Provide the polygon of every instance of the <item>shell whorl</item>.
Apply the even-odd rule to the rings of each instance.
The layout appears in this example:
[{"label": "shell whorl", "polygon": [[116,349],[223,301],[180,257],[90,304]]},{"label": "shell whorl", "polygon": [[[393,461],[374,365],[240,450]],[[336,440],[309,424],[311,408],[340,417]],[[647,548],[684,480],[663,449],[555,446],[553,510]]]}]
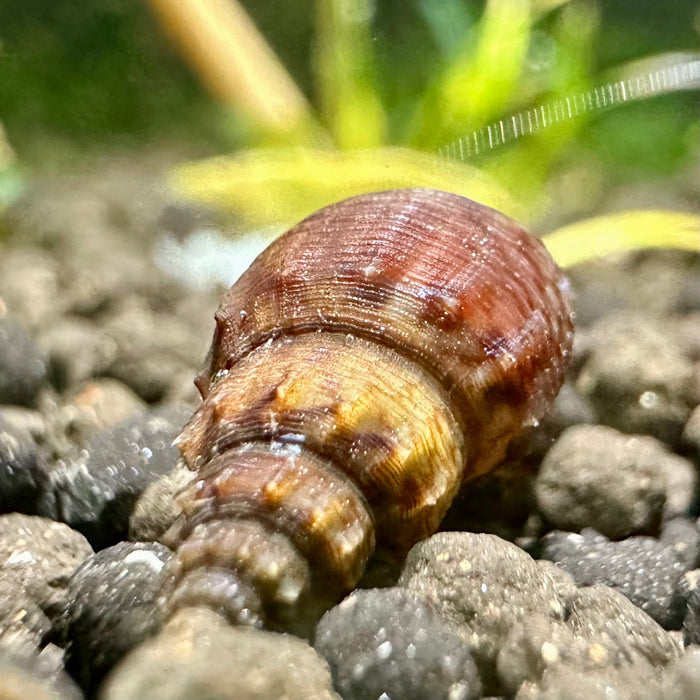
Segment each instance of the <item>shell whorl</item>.
[{"label": "shell whorl", "polygon": [[[200,473],[181,497],[185,519],[170,536],[182,553],[173,598],[187,602],[185,579],[204,577],[197,567],[230,572],[241,595],[231,607],[263,619],[284,605],[289,591],[332,590],[331,598],[355,584],[376,543],[401,551],[436,529],[460,483],[486,471],[501,459],[511,438],[543,415],[562,383],[574,334],[567,283],[541,243],[504,215],[458,195],[416,188],[363,195],[327,207],[299,223],[262,253],[226,295],[216,315],[216,330],[205,368],[196,380],[204,401],[177,441],[186,464]],[[267,533],[288,571],[299,570],[295,586],[254,570]],[[211,537],[211,522],[241,534],[228,536],[227,544],[196,545]],[[291,547],[276,542],[281,531]]]}]

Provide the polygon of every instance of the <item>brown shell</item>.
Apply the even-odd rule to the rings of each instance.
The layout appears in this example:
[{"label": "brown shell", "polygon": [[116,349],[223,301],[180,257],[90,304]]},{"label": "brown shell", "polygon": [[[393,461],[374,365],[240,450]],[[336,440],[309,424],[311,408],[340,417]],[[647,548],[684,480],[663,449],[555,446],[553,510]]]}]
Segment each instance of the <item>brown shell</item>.
[{"label": "brown shell", "polygon": [[456,194],[424,189],[405,189],[362,195],[326,207],[295,226],[259,256],[226,295],[215,317],[216,329],[207,365],[195,382],[204,398],[213,379],[269,339],[324,330],[364,337],[394,349],[419,364],[446,389],[471,437],[466,479],[484,472],[500,459],[511,436],[541,419],[561,385],[573,339],[572,315],[567,282],[541,242],[503,214]]},{"label": "brown shell", "polygon": [[[455,194],[413,188],[365,195],[327,207],[298,224],[261,254],[226,295],[216,316],[216,330],[206,366],[196,381],[204,401],[178,440],[184,460],[199,476],[180,496],[185,516],[168,537],[179,549],[170,598],[176,605],[205,603],[227,609],[234,620],[275,619],[285,628],[303,599],[333,599],[356,583],[376,543],[401,552],[436,529],[461,482],[484,472],[502,458],[509,440],[543,415],[562,383],[574,335],[567,282],[539,240],[502,214]],[[288,580],[277,571],[297,572]]]}]

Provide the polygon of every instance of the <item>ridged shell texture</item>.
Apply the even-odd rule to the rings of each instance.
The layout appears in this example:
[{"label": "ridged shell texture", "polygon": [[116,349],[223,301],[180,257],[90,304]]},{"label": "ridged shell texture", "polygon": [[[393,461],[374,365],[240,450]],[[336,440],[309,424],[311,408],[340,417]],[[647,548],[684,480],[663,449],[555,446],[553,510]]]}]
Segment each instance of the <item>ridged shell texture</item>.
[{"label": "ridged shell texture", "polygon": [[235,621],[294,628],[296,619],[314,615],[356,584],[375,545],[401,553],[436,529],[461,483],[488,470],[502,458],[510,439],[542,417],[562,383],[574,335],[567,282],[539,240],[502,214],[458,195],[423,188],[366,194],[326,207],[295,226],[260,255],[226,295],[217,314],[213,343],[204,369],[196,381],[204,401],[178,440],[183,459],[198,475],[179,498],[185,515],[168,536],[178,553],[167,596],[171,606],[205,603],[224,611]]}]

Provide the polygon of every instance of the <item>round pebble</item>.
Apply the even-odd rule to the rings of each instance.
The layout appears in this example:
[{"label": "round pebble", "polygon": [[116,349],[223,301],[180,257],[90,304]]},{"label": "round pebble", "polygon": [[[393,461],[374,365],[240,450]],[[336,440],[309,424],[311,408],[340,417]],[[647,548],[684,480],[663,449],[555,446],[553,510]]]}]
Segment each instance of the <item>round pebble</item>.
[{"label": "round pebble", "polygon": [[21,570],[0,564],[0,648],[9,648],[16,652],[21,650],[29,654],[37,652],[51,631],[52,627],[51,620],[42,608],[40,603],[28,584]]},{"label": "round pebble", "polygon": [[84,533],[97,549],[126,538],[128,522],[135,501],[148,485],[173,468],[179,459],[179,454],[172,443],[191,413],[187,407],[165,405],[147,412],[140,412],[126,422],[94,434],[85,446],[73,459],[62,461],[49,473],[50,481],[43,491],[39,505],[41,514],[64,521]]},{"label": "round pebble", "polygon": [[581,656],[578,642],[571,631],[563,622],[538,614],[534,614],[515,624],[498,653],[497,660],[497,669],[498,679],[504,692],[509,696],[515,695],[520,687],[527,682],[535,683],[539,681],[547,668]]},{"label": "round pebble", "polygon": [[402,589],[390,588],[357,591],[323,616],[316,630],[315,647],[329,662],[336,687],[345,700],[362,700],[366,698],[401,698],[405,700],[420,700],[424,698],[466,700],[480,697],[481,684],[475,664],[463,640],[447,627],[427,600]]},{"label": "round pebble", "polygon": [[672,549],[677,559],[683,566],[686,571],[700,566],[700,534],[694,522],[686,518],[676,518],[666,523],[660,535],[659,541]]},{"label": "round pebble", "polygon": [[588,586],[598,583],[615,588],[667,629],[680,629],[685,611],[685,600],[681,590],[681,579],[684,573],[694,566],[694,559],[688,559],[683,551],[676,551],[672,545],[647,537],[632,537],[619,542],[612,542],[593,530],[585,530],[580,534],[552,531],[542,539],[542,557],[553,561],[570,573],[579,586]]},{"label": "round pebble", "polygon": [[697,475],[688,461],[667,451],[662,444],[652,438],[625,435],[605,426],[580,425],[570,428],[563,433],[545,457],[535,484],[537,506],[545,519],[559,529],[578,531],[589,526],[612,538],[620,538],[633,534],[646,534],[656,532],[663,517],[665,504],[669,502],[668,518],[688,513],[694,500],[694,490],[697,485]]},{"label": "round pebble", "polygon": [[46,404],[49,426],[49,439],[53,461],[71,459],[74,455],[76,445],[86,446],[98,431],[115,428],[121,423],[133,420],[135,416],[147,413],[148,407],[127,387],[117,380],[102,378],[82,384],[78,391],[69,391],[61,403]]},{"label": "round pebble", "polygon": [[120,380],[134,391],[144,400],[150,403],[163,400],[172,390],[179,388],[176,381],[184,372],[193,380],[197,370],[197,365],[204,356],[210,340],[210,331],[198,336],[194,335],[186,319],[178,314],[167,314],[157,313],[143,300],[135,297],[126,301],[105,318],[102,325],[102,332],[115,341],[116,349],[105,373]]},{"label": "round pebble", "polygon": [[0,569],[4,572],[12,571],[21,579],[23,586],[42,610],[58,613],[65,602],[67,579],[93,551],[83,535],[64,524],[39,517],[14,513],[0,516]]},{"label": "round pebble", "polygon": [[656,667],[662,667],[680,655],[681,649],[676,637],[662,628],[648,615],[619,592],[609,587],[598,584],[581,588],[566,601],[569,613],[566,623],[574,634],[589,641],[617,651],[627,661],[632,662],[638,657],[642,657],[645,661]]},{"label": "round pebble", "polygon": [[582,334],[577,345],[587,348],[587,356],[576,383],[577,388],[591,400],[599,420],[624,432],[648,434],[672,445],[676,444],[690,413],[690,408],[698,403],[698,390],[693,363],[673,340],[666,321],[659,320],[647,314],[627,312],[607,315]]},{"label": "round pebble", "polygon": [[331,686],[331,676],[327,663],[305,642],[293,636],[232,626],[210,609],[202,608],[186,608],[177,612],[159,633],[131,651],[107,678],[99,693],[100,700],[203,700],[214,698],[221,700],[291,700],[341,700]]},{"label": "round pebble", "polygon": [[700,452],[700,404],[694,409],[684,427],[681,437],[681,446],[697,459]]},{"label": "round pebble", "polygon": [[[626,633],[622,627],[615,634],[609,633],[585,635],[574,631],[569,623],[563,623],[537,614],[515,624],[498,656],[497,667],[507,697],[526,698],[592,698],[605,697],[628,698],[653,698],[659,696],[658,669],[642,655],[620,644]],[[617,624],[613,619],[610,626],[612,631]]]},{"label": "round pebble", "polygon": [[30,336],[16,323],[0,316],[0,404],[10,404],[30,406],[35,403],[39,390],[46,380],[47,368],[44,358]]},{"label": "round pebble", "polygon": [[455,632],[465,640],[473,654],[487,692],[498,692],[495,670],[496,657],[514,624],[531,614],[538,613],[558,619],[564,617],[564,608],[552,579],[532,558],[516,546],[493,535],[452,532],[443,532],[415,545],[408,556],[398,584],[425,597],[435,605],[441,616]]},{"label": "round pebble", "polygon": [[6,307],[30,329],[34,330],[48,323],[61,312],[61,295],[59,291],[60,264],[50,252],[34,247],[4,248],[0,263],[0,308]]},{"label": "round pebble", "polygon": [[97,429],[115,426],[129,419],[139,411],[146,408],[144,402],[124,384],[116,380],[108,378],[102,378],[80,385],[79,390],[70,395],[67,401],[67,405],[73,408],[82,415],[85,422],[93,425]]},{"label": "round pebble", "polygon": [[698,700],[700,696],[700,649],[693,648],[671,663],[665,671],[662,683],[662,700]]},{"label": "round pebble", "polygon": [[48,360],[52,383],[61,391],[97,376],[107,368],[116,351],[114,341],[105,334],[98,331],[94,323],[85,319],[65,316],[55,319],[53,323],[40,331],[37,341]]},{"label": "round pebble", "polygon": [[82,700],[83,696],[81,691],[65,672],[59,669],[47,668],[39,655],[30,656],[18,654],[13,650],[0,647],[0,697],[4,700],[25,700],[29,698],[37,700]]},{"label": "round pebble", "polygon": [[68,643],[67,667],[89,695],[93,693],[104,674],[129,650],[153,631],[158,622],[155,600],[160,590],[162,569],[172,556],[166,547],[156,543],[132,543],[122,542],[97,553],[85,561],[73,574],[68,582],[66,612],[62,619],[60,633]]},{"label": "round pebble", "polygon": [[5,513],[13,511],[31,514],[36,513],[37,502],[39,491],[37,480],[39,475],[41,460],[37,446],[28,433],[12,425],[0,414],[0,513]]},{"label": "round pebble", "polygon": [[693,645],[700,645],[700,570],[696,569],[685,574],[681,582],[681,588],[685,592],[686,602],[686,610],[683,622],[683,641],[686,646]]},{"label": "round pebble", "polygon": [[656,671],[653,666],[640,658],[619,668],[606,664],[602,667],[582,668],[578,665],[563,663],[545,669],[540,680],[536,682],[525,681],[515,696],[515,700],[588,700],[602,698],[620,700],[659,700],[661,690]]}]

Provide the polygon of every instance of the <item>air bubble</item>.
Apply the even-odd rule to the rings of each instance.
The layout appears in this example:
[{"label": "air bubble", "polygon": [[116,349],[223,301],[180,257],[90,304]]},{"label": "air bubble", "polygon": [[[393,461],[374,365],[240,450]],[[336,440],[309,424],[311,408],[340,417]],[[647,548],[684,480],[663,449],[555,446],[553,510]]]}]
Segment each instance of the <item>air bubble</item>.
[{"label": "air bubble", "polygon": [[393,649],[393,647],[390,641],[386,641],[377,646],[377,655],[380,659],[385,660],[391,656]]}]

